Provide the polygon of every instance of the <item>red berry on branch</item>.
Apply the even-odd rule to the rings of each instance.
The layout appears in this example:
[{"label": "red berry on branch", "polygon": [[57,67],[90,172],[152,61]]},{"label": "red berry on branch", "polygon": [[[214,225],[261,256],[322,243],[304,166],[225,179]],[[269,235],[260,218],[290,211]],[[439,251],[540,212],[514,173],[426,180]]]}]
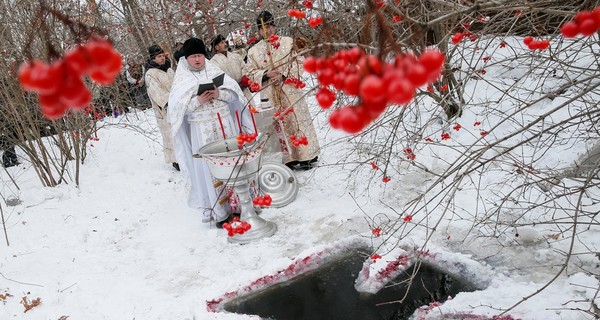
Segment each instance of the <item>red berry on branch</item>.
[{"label": "red berry on branch", "polygon": [[360,85],[359,92],[360,95],[363,100],[368,103],[374,103],[382,101],[386,99],[387,95],[387,91],[383,82],[381,78],[377,76],[373,75],[369,75],[364,78]]},{"label": "red berry on branch", "polygon": [[59,95],[55,94],[50,95],[39,95],[38,99],[42,112],[44,116],[51,120],[55,120],[58,119],[64,115],[67,109],[67,106],[61,103],[59,99]]},{"label": "red berry on branch", "polygon": [[415,96],[415,89],[413,85],[407,80],[403,78],[399,78],[390,82],[387,89],[387,95],[390,102],[402,105],[408,104]]},{"label": "red berry on branch", "polygon": [[26,62],[21,65],[18,74],[19,80],[24,90],[36,92],[41,95],[48,95],[56,93],[59,89],[61,85],[60,79],[62,79],[62,62],[56,62],[50,65],[38,60],[34,60],[33,62]]},{"label": "red berry on branch", "polygon": [[63,80],[63,84],[61,88],[61,92],[59,96],[59,99],[61,103],[69,107],[80,110],[89,104],[92,100],[92,96],[87,88],[79,76],[72,74],[68,74],[66,78]]},{"label": "red berry on branch", "polygon": [[303,67],[306,72],[311,73],[312,73],[316,72],[317,68],[317,59],[313,57],[308,57],[304,60],[303,65]]},{"label": "red berry on branch", "polygon": [[579,32],[580,32],[585,36],[590,36],[596,33],[596,32],[600,26],[600,21],[596,21],[593,17],[591,17],[579,23]]},{"label": "red berry on branch", "polygon": [[347,94],[352,96],[356,96],[359,94],[360,82],[361,80],[359,75],[357,74],[353,74],[346,76],[346,77],[344,81],[344,86],[343,91]]},{"label": "red berry on branch", "polygon": [[462,40],[464,36],[463,33],[455,33],[451,38],[451,40],[453,44],[457,44]]},{"label": "red berry on branch", "polygon": [[564,24],[560,29],[561,34],[568,38],[572,38],[578,35],[579,33],[579,27],[576,22],[571,21]]},{"label": "red berry on branch", "polygon": [[325,87],[321,87],[317,92],[316,94],[316,98],[321,108],[326,109],[330,108],[333,104],[336,98],[335,93]]},{"label": "red berry on branch", "polygon": [[411,66],[408,71],[406,76],[411,83],[416,87],[420,87],[424,85],[428,82],[428,73],[426,69],[423,65],[419,64],[416,64]]},{"label": "red berry on branch", "polygon": [[79,46],[74,49],[66,53],[64,58],[65,64],[67,68],[79,76],[81,76],[87,73],[90,67],[90,63],[89,59],[87,55],[87,51],[83,47]]},{"label": "red berry on branch", "polygon": [[437,50],[427,50],[419,56],[419,60],[425,69],[429,72],[440,69],[443,67],[445,60],[445,55]]},{"label": "red berry on branch", "polygon": [[310,27],[315,28],[321,24],[322,24],[323,18],[319,16],[317,17],[309,18],[308,21],[308,23]]}]

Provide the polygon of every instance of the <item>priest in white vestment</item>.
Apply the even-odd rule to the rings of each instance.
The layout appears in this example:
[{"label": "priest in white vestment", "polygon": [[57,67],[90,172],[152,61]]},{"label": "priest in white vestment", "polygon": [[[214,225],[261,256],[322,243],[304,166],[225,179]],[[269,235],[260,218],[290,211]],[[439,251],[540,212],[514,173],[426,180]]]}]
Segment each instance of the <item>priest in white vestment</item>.
[{"label": "priest in white vestment", "polygon": [[234,110],[238,110],[242,123],[242,131],[253,132],[251,121],[246,106],[247,102],[237,83],[226,74],[222,87],[206,91],[200,95],[196,95],[199,84],[208,82],[224,72],[206,59],[206,47],[202,40],[195,38],[187,39],[183,46],[184,57],[180,58],[169,98],[168,115],[172,130],[175,146],[175,155],[184,177],[188,177],[191,184],[188,197],[188,206],[199,210],[203,215],[203,222],[215,222],[219,228],[230,217],[231,211],[229,203],[221,200],[228,196],[223,186],[215,188],[215,182],[204,159],[192,157],[200,148],[209,143],[216,141],[223,140],[223,130],[227,138],[236,137],[239,133],[238,123],[234,114]]}]

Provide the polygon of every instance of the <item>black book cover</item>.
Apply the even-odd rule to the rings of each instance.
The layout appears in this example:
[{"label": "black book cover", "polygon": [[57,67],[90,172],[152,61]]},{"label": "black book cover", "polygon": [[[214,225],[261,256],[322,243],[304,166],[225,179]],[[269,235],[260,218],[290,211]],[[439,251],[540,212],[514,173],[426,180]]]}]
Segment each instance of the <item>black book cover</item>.
[{"label": "black book cover", "polygon": [[221,74],[212,79],[212,82],[205,83],[201,83],[198,88],[197,95],[201,95],[204,92],[208,90],[213,90],[215,86],[219,87],[223,84],[225,72]]}]

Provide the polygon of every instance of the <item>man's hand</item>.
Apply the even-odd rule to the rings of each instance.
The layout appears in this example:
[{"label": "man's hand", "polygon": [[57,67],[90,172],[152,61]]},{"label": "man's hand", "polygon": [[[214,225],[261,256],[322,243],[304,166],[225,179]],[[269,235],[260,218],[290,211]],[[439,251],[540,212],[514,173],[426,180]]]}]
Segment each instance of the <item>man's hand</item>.
[{"label": "man's hand", "polygon": [[220,94],[219,91],[219,89],[215,87],[215,89],[213,90],[208,90],[202,93],[201,95],[197,96],[198,100],[198,101],[200,104],[204,104],[210,102],[215,99],[218,99]]},{"label": "man's hand", "polygon": [[213,91],[215,90],[208,90],[197,96],[198,101],[200,104],[201,105],[205,104],[209,102],[213,99]]}]

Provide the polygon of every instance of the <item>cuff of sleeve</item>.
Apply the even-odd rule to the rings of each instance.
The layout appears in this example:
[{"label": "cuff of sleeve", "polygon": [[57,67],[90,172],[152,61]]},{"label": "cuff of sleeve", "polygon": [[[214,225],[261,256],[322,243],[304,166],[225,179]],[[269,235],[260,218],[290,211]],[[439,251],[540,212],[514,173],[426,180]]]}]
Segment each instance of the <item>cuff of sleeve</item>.
[{"label": "cuff of sleeve", "polygon": [[221,89],[223,90],[219,90],[219,100],[226,101],[224,102],[229,102],[232,100],[233,96],[231,92],[228,91],[230,90],[225,90]]}]

